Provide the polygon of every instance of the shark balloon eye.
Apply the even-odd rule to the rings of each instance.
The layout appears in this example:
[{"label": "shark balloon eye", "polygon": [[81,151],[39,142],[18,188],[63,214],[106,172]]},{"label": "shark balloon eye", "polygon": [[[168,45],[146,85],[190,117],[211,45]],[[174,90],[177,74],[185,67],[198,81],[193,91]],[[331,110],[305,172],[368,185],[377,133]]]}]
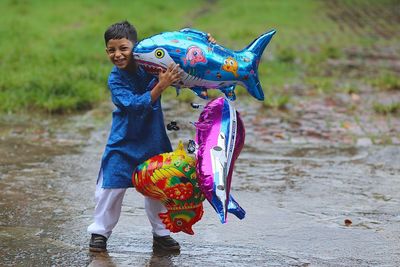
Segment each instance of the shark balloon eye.
[{"label": "shark balloon eye", "polygon": [[164,50],[160,49],[157,49],[155,52],[155,56],[158,58],[163,58],[165,53],[164,54]]}]

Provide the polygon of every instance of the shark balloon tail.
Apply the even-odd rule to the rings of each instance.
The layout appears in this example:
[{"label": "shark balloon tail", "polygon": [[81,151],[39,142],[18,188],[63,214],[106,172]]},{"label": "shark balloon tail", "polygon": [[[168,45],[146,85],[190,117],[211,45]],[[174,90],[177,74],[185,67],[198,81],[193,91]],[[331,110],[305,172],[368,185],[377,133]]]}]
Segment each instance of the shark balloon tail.
[{"label": "shark balloon tail", "polygon": [[258,68],[261,57],[265,49],[271,40],[273,36],[276,32],[276,30],[272,30],[268,32],[261,35],[257,38],[245,48],[238,53],[250,53],[254,54],[252,61],[252,68],[254,72],[253,75],[249,75],[249,78],[243,82],[249,93],[254,97],[260,100],[264,100],[264,94],[259,80],[258,73]]}]

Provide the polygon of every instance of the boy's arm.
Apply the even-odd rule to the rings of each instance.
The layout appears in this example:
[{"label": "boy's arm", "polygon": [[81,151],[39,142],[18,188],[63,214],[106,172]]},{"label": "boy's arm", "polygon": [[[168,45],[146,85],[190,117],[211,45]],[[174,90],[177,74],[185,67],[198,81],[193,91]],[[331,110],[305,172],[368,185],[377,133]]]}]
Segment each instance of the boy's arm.
[{"label": "boy's arm", "polygon": [[148,91],[143,94],[134,94],[128,84],[127,84],[119,79],[112,79],[108,84],[111,92],[112,102],[118,107],[123,110],[133,113],[141,113],[146,110],[150,109],[152,103],[151,98],[150,92]]},{"label": "boy's arm", "polygon": [[158,83],[150,90],[142,94],[134,94],[131,90],[130,86],[125,82],[118,78],[113,78],[109,80],[108,85],[110,89],[113,103],[120,108],[129,112],[140,113],[147,110],[151,108],[152,104],[159,98],[163,91],[167,88],[172,84],[180,79],[182,71],[177,64],[172,64],[165,70],[160,70]]}]

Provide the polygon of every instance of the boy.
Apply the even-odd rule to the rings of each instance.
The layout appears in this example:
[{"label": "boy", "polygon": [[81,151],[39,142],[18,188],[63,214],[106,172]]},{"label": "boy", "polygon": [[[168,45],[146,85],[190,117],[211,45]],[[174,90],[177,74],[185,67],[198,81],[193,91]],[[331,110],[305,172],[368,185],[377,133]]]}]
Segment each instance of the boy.
[{"label": "boy", "polygon": [[[137,40],[137,33],[134,27],[126,20],[112,25],[107,29],[104,35],[107,55],[114,66],[109,76],[108,84],[111,94],[111,98],[116,107],[113,112],[111,129],[107,144],[102,159],[95,194],[96,205],[94,213],[94,221],[88,228],[88,232],[92,234],[88,250],[96,252],[106,251],[106,243],[118,221],[121,211],[122,202],[126,189],[132,186],[131,177],[137,165],[155,155],[173,151],[165,129],[160,97],[163,91],[173,83],[179,81],[182,71],[177,64],[172,64],[165,71],[160,70],[158,80],[149,75],[136,63],[132,54],[132,50]],[[145,210],[152,227],[153,239],[153,248],[158,248],[170,251],[180,250],[180,245],[170,235],[170,231],[166,228],[157,214],[167,211],[160,201],[145,197]],[[216,42],[210,35],[209,41]]]}]

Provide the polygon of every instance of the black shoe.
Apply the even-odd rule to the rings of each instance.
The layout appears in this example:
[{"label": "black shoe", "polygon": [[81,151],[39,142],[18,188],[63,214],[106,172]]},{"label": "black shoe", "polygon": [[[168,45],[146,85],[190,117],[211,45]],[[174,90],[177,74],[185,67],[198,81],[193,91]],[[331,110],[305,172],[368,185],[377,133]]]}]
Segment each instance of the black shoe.
[{"label": "black shoe", "polygon": [[173,239],[172,237],[168,236],[163,236],[159,237],[157,236],[153,236],[153,248],[156,249],[160,249],[168,251],[178,251],[180,250],[180,246],[178,242]]},{"label": "black shoe", "polygon": [[94,252],[104,252],[108,250],[106,248],[107,244],[107,238],[101,235],[97,234],[92,234],[89,246],[89,251]]}]

